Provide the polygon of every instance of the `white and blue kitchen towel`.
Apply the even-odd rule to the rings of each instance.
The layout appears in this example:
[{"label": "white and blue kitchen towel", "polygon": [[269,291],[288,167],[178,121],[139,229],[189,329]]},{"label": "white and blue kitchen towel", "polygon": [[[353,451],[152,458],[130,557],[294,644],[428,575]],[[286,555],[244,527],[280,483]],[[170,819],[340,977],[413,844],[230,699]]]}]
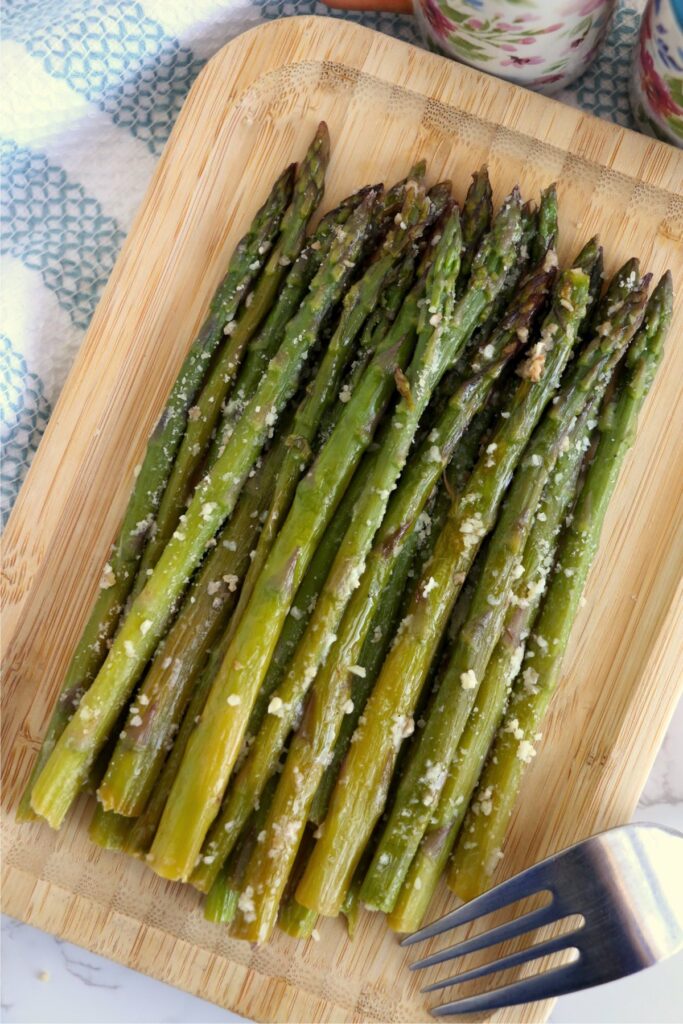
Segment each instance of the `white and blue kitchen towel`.
[{"label": "white and blue kitchen towel", "polygon": [[[343,16],[413,43],[421,44],[413,18],[386,14],[338,14],[311,0],[293,3],[276,0],[78,0],[7,0],[3,3],[0,134],[2,170],[2,294],[0,302],[0,397],[2,460],[0,491],[0,515],[5,520],[160,154],[188,90],[204,63],[231,38],[261,22],[298,14]],[[621,0],[602,53],[579,81],[559,98],[621,124],[631,126],[627,87],[633,41],[644,0]]]}]

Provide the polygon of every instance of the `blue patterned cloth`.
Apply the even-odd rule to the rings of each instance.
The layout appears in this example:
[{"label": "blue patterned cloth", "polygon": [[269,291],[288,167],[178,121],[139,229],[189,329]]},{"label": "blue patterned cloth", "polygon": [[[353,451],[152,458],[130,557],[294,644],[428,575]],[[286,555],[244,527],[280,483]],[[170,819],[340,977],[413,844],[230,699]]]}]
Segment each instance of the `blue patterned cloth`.
[{"label": "blue patterned cloth", "polygon": [[[1,225],[3,286],[0,308],[0,440],[3,452],[0,487],[0,514],[5,521],[160,153],[192,82],[211,55],[233,37],[260,22],[298,14],[324,14],[354,21],[421,46],[415,21],[409,16],[332,12],[320,3],[277,0],[143,0],[4,0],[3,21],[0,151],[3,187]],[[621,0],[601,54],[580,80],[559,98],[620,124],[632,126],[627,91],[632,45],[644,0]]]}]

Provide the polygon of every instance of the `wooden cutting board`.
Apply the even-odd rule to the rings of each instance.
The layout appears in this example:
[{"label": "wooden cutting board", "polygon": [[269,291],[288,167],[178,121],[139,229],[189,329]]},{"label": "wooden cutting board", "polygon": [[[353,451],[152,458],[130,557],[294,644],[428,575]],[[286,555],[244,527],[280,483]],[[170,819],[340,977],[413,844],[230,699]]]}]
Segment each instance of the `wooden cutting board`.
[{"label": "wooden cutting board", "polygon": [[[299,944],[283,935],[259,950],[229,939],[222,928],[205,923],[194,891],[157,879],[144,865],[94,847],[85,835],[91,805],[81,802],[59,834],[42,825],[17,826],[12,815],[69,658],[91,605],[102,564],[124,509],[134,467],[229,254],[283,164],[302,155],[319,119],[329,123],[333,147],[326,206],[369,180],[395,181],[419,155],[428,158],[430,181],[449,176],[462,199],[472,170],[486,161],[499,199],[518,181],[527,197],[556,179],[561,201],[561,256],[566,259],[596,230],[605,242],[608,272],[633,253],[657,276],[670,265],[677,288],[676,317],[667,354],[613,503],[558,695],[509,837],[500,877],[597,830],[630,819],[680,690],[683,442],[683,201],[683,158],[674,149],[365,29],[331,19],[284,19],[251,31],[222,50],[202,72],[187,100],[87,334],[7,527],[4,544],[3,829],[3,904],[9,914],[260,1021],[419,1021],[427,1018],[427,1002],[406,966],[410,958],[378,916],[366,915],[352,944],[337,920],[323,923],[320,943]],[[499,1013],[503,1021],[543,1021],[550,1006],[546,1004]],[[433,904],[433,917],[454,904],[443,890]]]}]

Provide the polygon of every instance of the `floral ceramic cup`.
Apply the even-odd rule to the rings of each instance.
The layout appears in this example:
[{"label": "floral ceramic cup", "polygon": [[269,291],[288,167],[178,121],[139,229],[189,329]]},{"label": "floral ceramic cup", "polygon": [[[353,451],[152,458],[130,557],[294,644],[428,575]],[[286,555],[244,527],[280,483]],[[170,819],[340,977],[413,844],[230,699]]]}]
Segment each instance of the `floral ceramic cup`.
[{"label": "floral ceramic cup", "polygon": [[400,11],[406,12],[413,8],[427,42],[432,49],[494,75],[545,93],[553,93],[563,88],[585,70],[596,54],[605,34],[616,0],[411,0],[350,0],[326,0],[329,6],[346,8]]},{"label": "floral ceramic cup", "polygon": [[631,100],[634,116],[642,130],[683,149],[683,0],[650,0],[644,14],[635,51],[631,84]]}]

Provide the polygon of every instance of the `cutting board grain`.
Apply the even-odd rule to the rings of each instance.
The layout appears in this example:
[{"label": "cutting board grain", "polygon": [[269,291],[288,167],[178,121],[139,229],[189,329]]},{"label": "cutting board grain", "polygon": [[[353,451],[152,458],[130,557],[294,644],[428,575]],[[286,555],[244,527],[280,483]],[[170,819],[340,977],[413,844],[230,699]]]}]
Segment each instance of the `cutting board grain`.
[{"label": "cutting board grain", "polygon": [[[608,271],[633,253],[656,275],[671,265],[677,289],[676,318],[667,355],[615,497],[552,715],[512,827],[500,875],[509,874],[571,841],[630,818],[680,690],[683,440],[681,381],[683,377],[683,159],[676,150],[370,31],[330,19],[290,18],[255,29],[230,44],[206,66],[187,99],[28,475],[4,537],[3,834],[3,907],[10,914],[258,1020],[291,1021],[421,1021],[428,1007],[402,951],[379,917],[367,915],[353,944],[338,921],[322,924],[320,943],[298,944],[282,935],[260,950],[230,940],[222,929],[204,922],[195,893],[154,877],[143,865],[97,849],[86,840],[89,805],[81,802],[59,834],[42,825],[16,826],[13,811],[64,671],[93,599],[99,571],[124,509],[132,472],[231,249],[283,164],[302,154],[318,120],[327,120],[334,143],[326,205],[365,182],[402,177],[417,156],[427,156],[431,181],[448,175],[461,199],[473,168],[488,162],[498,199],[517,181],[527,196],[556,179],[559,188],[563,258],[596,230],[606,243]],[[548,1004],[498,1014],[503,1021],[542,1021]],[[453,903],[443,891],[433,907],[434,915]]]}]

